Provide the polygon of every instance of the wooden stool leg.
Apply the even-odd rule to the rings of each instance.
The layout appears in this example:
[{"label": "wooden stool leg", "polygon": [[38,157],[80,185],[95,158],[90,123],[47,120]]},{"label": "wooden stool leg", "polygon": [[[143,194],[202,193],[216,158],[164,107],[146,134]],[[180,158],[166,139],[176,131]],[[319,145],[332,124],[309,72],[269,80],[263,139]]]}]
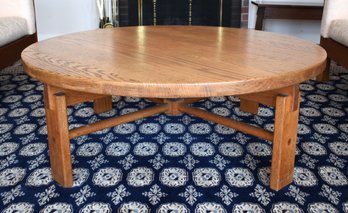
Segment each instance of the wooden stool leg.
[{"label": "wooden stool leg", "polygon": [[67,114],[66,101],[65,97],[63,93],[59,93],[55,94],[49,92],[49,89],[46,85],[45,90],[45,107],[47,124],[50,161],[51,165],[53,179],[57,181],[61,185],[64,187],[72,187],[73,182],[72,171],[72,165],[70,149],[70,144],[68,128],[68,119]]},{"label": "wooden stool leg", "polygon": [[101,113],[109,111],[112,109],[112,96],[107,96],[97,99],[94,100],[94,112],[98,114]]},{"label": "wooden stool leg", "polygon": [[329,81],[329,77],[330,73],[329,74],[330,69],[331,59],[329,58],[327,58],[326,68],[325,69],[321,74],[317,76],[316,80],[321,82],[325,82]]},{"label": "wooden stool leg", "polygon": [[291,183],[294,171],[295,156],[296,148],[297,133],[299,112],[299,95],[280,95],[276,97],[276,107],[274,136],[273,145],[272,160],[271,173],[270,188],[274,190],[279,190],[285,186]]},{"label": "wooden stool leg", "polygon": [[258,109],[259,105],[257,102],[252,101],[240,98],[240,110],[246,112],[254,114],[257,114],[258,113]]}]

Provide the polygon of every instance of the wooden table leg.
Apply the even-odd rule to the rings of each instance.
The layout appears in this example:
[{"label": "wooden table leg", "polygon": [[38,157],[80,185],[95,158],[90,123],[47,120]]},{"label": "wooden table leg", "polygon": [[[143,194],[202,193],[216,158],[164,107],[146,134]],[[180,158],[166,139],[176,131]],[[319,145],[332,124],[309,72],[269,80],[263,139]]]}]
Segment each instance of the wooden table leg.
[{"label": "wooden table leg", "polygon": [[101,113],[106,112],[112,110],[112,96],[106,96],[101,98],[95,99],[94,100],[94,112],[98,114]]},{"label": "wooden table leg", "polygon": [[265,7],[258,7],[257,12],[257,17],[255,26],[255,30],[261,30],[262,32],[263,28],[263,22],[265,14]]},{"label": "wooden table leg", "polygon": [[317,76],[316,80],[321,82],[325,82],[329,81],[329,77],[330,73],[329,72],[331,63],[331,59],[329,58],[327,58],[326,68],[325,69],[322,73]]},{"label": "wooden table leg", "polygon": [[72,170],[72,165],[70,149],[70,142],[69,138],[68,125],[67,108],[65,96],[63,93],[58,93],[48,85],[45,85],[45,106],[47,125],[48,133],[49,153],[53,179],[57,181],[61,185],[64,187],[71,187],[73,183]]},{"label": "wooden table leg", "polygon": [[297,134],[299,111],[299,96],[297,90],[297,94],[292,95],[282,94],[277,96],[276,99],[274,136],[273,145],[272,158],[271,173],[270,188],[274,190],[279,190],[285,186],[291,183],[294,171],[295,156],[296,148]]},{"label": "wooden table leg", "polygon": [[247,112],[252,114],[256,114],[258,113],[258,109],[259,105],[257,102],[252,101],[240,98],[240,110],[244,112]]}]

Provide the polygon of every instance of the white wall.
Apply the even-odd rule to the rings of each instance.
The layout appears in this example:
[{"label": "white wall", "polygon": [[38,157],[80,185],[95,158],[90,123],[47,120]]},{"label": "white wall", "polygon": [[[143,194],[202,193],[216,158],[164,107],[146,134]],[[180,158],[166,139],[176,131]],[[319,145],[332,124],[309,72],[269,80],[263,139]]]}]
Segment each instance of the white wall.
[{"label": "white wall", "polygon": [[[312,20],[282,20],[274,19],[270,20],[264,19],[264,30],[267,31],[286,34],[295,36],[304,39],[317,43],[319,43],[320,37],[320,21]],[[249,12],[249,17],[248,28],[255,28],[256,17],[257,7],[250,3]],[[306,0],[306,2],[311,2],[322,3],[324,0]],[[272,0],[275,1],[288,1],[290,0]],[[291,0],[295,2],[300,1],[301,3],[301,0]]]},{"label": "white wall", "polygon": [[37,23],[37,28],[39,40],[41,40],[52,37],[64,34],[81,31],[94,29],[98,28],[98,24],[99,24],[97,8],[95,0],[35,0],[35,4]]}]

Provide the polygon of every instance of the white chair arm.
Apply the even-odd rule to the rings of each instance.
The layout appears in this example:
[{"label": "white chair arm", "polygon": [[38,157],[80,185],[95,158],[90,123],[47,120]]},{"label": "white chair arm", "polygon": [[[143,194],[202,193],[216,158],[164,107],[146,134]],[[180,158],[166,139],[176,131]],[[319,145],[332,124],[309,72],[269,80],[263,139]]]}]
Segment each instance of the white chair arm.
[{"label": "white chair arm", "polygon": [[27,20],[28,28],[28,33],[31,34],[36,33],[35,18],[34,4],[33,0],[0,0],[0,17],[7,17],[5,16],[14,17],[21,17],[26,19]]},{"label": "white chair arm", "polygon": [[331,22],[334,20],[339,19],[348,19],[348,0],[325,0],[324,4],[324,8],[321,26],[321,36],[327,38]]}]

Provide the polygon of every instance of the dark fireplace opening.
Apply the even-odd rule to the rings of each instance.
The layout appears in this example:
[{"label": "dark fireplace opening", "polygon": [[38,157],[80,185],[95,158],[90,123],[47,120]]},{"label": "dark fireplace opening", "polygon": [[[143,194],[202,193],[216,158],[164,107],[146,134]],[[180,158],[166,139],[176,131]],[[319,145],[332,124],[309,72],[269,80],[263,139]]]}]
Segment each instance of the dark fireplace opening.
[{"label": "dark fireplace opening", "polygon": [[241,0],[120,0],[120,5],[119,16],[120,26],[163,25],[200,25],[213,26],[236,27],[240,27],[241,19]]}]

